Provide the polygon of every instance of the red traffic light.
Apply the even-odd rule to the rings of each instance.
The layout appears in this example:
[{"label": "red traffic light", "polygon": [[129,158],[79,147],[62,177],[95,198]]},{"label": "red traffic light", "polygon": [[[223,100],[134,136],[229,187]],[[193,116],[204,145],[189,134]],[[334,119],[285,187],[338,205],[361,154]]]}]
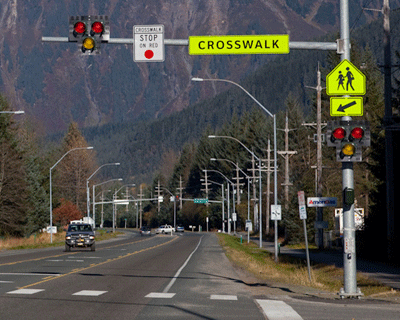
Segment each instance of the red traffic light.
[{"label": "red traffic light", "polygon": [[85,32],[86,28],[86,26],[84,22],[80,21],[79,21],[75,23],[74,27],[74,31],[78,34],[83,34]]},{"label": "red traffic light", "polygon": [[342,127],[337,127],[339,128],[335,128],[332,133],[332,138],[335,140],[343,140],[346,136],[346,130]]},{"label": "red traffic light", "polygon": [[92,24],[91,28],[94,33],[99,34],[103,32],[104,30],[104,26],[102,22],[96,21]]},{"label": "red traffic light", "polygon": [[364,135],[364,131],[363,128],[359,127],[354,127],[356,128],[353,128],[350,134],[351,139],[353,140],[357,140],[362,139]]}]

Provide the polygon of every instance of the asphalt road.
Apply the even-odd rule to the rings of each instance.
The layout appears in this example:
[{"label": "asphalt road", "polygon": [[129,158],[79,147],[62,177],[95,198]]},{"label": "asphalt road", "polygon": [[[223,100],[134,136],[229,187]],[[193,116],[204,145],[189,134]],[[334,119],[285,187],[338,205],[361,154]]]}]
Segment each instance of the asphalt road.
[{"label": "asphalt road", "polygon": [[399,319],[400,304],[369,300],[319,299],[312,289],[263,282],[232,265],[226,257],[214,233],[187,233],[170,236],[141,237],[136,233],[129,233],[124,237],[117,240],[97,243],[95,253],[87,249],[64,252],[62,248],[35,250],[9,251],[0,253],[0,319],[7,319],[249,319],[290,320],[355,319]]},{"label": "asphalt road", "polygon": [[1,319],[97,319],[196,319],[265,319],[258,305],[240,281],[222,251],[215,236],[210,234],[203,235],[186,233],[182,235],[142,237],[133,233],[125,239],[107,243],[97,242],[95,252],[85,249],[64,252],[63,248],[39,250],[26,250],[19,252],[8,252],[0,254],[0,309]]}]

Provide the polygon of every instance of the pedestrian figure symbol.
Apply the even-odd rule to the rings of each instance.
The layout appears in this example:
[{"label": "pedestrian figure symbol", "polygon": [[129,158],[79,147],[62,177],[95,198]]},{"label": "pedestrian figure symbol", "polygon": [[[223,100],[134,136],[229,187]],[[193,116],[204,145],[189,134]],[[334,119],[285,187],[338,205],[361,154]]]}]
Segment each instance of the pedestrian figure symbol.
[{"label": "pedestrian figure symbol", "polygon": [[338,91],[340,87],[342,87],[344,91],[345,87],[344,89],[344,77],[341,71],[339,71],[339,75],[337,81],[338,79],[338,89],[337,87]]},{"label": "pedestrian figure symbol", "polygon": [[354,77],[349,67],[346,68],[347,72],[346,75],[347,81],[346,90],[349,90],[349,85],[354,92],[354,89],[352,85],[352,81],[354,80]]},{"label": "pedestrian figure symbol", "polygon": [[364,74],[359,70],[349,61],[345,59],[340,63],[327,75],[326,80],[326,91],[328,95],[364,95],[366,92],[366,78]]}]

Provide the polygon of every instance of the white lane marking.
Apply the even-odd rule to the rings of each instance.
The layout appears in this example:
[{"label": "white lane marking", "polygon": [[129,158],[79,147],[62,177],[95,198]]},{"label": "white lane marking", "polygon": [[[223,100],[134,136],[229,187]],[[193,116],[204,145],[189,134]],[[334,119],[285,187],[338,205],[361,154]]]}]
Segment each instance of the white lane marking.
[{"label": "white lane marking", "polygon": [[211,295],[210,298],[212,300],[238,300],[237,296],[235,295]]},{"label": "white lane marking", "polygon": [[107,292],[108,291],[103,291],[87,290],[84,290],[77,292],[72,295],[83,296],[99,296]]},{"label": "white lane marking", "polygon": [[167,293],[174,283],[180,274],[183,269],[187,264],[191,258],[194,253],[195,253],[199,246],[202,240],[202,236],[199,241],[198,245],[196,247],[184,263],[176,273],[167,286],[163,291],[163,293]]},{"label": "white lane marking", "polygon": [[175,293],[164,293],[152,292],[154,293],[150,293],[144,297],[148,298],[170,298],[174,297]]},{"label": "white lane marking", "polygon": [[58,274],[50,273],[51,274],[43,273],[0,273],[0,275],[10,275],[27,276],[59,276],[62,274]]},{"label": "white lane marking", "polygon": [[269,320],[303,320],[303,318],[290,306],[283,301],[273,300],[256,300]]},{"label": "white lane marking", "polygon": [[16,290],[12,291],[6,293],[8,294],[34,294],[45,290],[43,289],[17,289],[19,290]]},{"label": "white lane marking", "polygon": [[12,281],[0,281],[0,283],[15,283]]},{"label": "white lane marking", "polygon": [[84,260],[69,260],[71,259],[65,260],[61,259],[57,260],[57,259],[55,260],[45,260],[48,262],[64,262],[62,261],[71,262],[84,262]]},{"label": "white lane marking", "polygon": [[[80,258],[85,259],[100,259],[101,257],[86,256],[79,256]],[[75,256],[71,256],[67,258],[72,259],[76,258],[76,256]]]}]

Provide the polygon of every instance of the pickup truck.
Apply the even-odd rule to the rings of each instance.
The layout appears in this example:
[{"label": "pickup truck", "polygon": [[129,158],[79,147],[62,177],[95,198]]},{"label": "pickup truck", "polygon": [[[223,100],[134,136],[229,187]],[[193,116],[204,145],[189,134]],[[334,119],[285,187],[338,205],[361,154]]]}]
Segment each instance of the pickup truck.
[{"label": "pickup truck", "polygon": [[87,223],[71,223],[68,227],[66,234],[65,243],[65,251],[71,251],[71,247],[90,247],[91,251],[95,251],[95,234],[93,230],[91,225]]}]

